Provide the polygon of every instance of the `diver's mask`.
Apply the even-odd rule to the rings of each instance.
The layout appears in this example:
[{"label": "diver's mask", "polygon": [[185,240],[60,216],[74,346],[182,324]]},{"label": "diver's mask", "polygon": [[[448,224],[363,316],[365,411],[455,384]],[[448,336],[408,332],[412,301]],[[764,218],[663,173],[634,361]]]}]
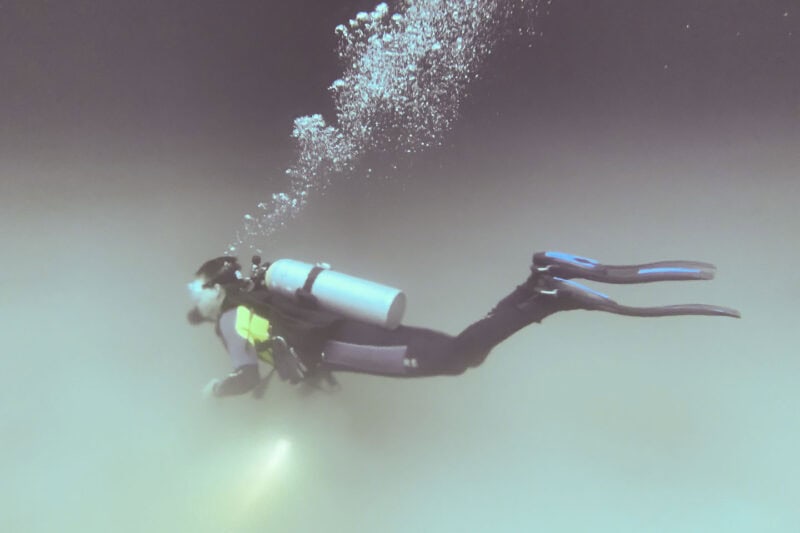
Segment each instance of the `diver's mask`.
[{"label": "diver's mask", "polygon": [[190,324],[196,325],[206,321],[215,321],[219,316],[225,295],[224,291],[218,284],[206,282],[203,278],[198,278],[187,284],[190,299],[194,305],[187,315],[187,319]]}]

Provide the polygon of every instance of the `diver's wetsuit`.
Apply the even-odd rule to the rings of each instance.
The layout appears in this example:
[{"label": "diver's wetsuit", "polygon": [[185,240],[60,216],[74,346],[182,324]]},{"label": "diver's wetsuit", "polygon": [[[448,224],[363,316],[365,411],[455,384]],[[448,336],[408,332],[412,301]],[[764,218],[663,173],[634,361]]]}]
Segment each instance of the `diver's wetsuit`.
[{"label": "diver's wetsuit", "polygon": [[[301,358],[308,368],[399,377],[415,377],[462,374],[467,368],[481,364],[493,347],[520,329],[560,309],[552,299],[537,297],[529,285],[523,284],[496,305],[488,315],[469,326],[456,336],[425,328],[400,326],[392,330],[379,326],[348,319],[338,319],[325,329],[327,337],[316,344],[322,348],[311,354],[308,350],[299,350]],[[259,356],[255,346],[242,337],[236,330],[236,307],[230,307],[220,317],[217,324],[217,332],[230,355],[235,371],[220,383],[219,395],[242,394],[254,388],[259,382],[258,364]],[[278,327],[275,335],[285,334]]]},{"label": "diver's wetsuit", "polygon": [[216,394],[220,396],[243,394],[255,388],[260,383],[260,375],[258,370],[259,358],[254,346],[236,332],[236,308],[231,308],[222,313],[217,322],[215,331],[222,341],[231,359],[235,370],[219,383]]},{"label": "diver's wetsuit", "polygon": [[[495,346],[522,328],[534,322],[538,322],[559,309],[554,300],[536,296],[531,288],[522,285],[497,304],[487,316],[472,324],[455,336],[425,328],[401,326],[391,331],[379,326],[346,319],[336,326],[325,350],[335,354],[323,353],[323,365],[333,370],[339,370],[402,377],[413,377],[462,374],[467,368],[480,365]],[[353,355],[360,348],[363,356]],[[396,347],[382,350],[378,347]]]}]

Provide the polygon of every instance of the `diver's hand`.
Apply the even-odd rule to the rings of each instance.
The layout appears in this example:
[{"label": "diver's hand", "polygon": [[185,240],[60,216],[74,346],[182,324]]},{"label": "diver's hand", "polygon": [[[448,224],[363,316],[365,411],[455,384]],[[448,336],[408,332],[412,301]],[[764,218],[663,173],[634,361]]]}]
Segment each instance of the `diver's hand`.
[{"label": "diver's hand", "polygon": [[208,383],[203,389],[202,393],[204,398],[211,398],[217,396],[217,389],[222,380],[218,379],[219,378],[215,378],[208,382]]}]

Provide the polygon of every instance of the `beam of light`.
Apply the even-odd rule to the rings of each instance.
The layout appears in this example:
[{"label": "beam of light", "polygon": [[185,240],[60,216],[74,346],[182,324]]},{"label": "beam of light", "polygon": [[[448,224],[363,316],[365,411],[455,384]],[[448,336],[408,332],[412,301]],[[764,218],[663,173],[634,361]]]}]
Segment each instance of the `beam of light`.
[{"label": "beam of light", "polygon": [[286,439],[280,439],[274,446],[270,448],[268,454],[265,454],[265,461],[262,467],[263,477],[268,476],[286,460],[291,448],[291,443]]},{"label": "beam of light", "polygon": [[238,521],[244,520],[256,511],[269,504],[269,496],[281,479],[281,473],[290,455],[292,444],[287,438],[281,438],[276,441],[267,443],[257,450],[254,462],[247,463],[247,470],[244,474],[245,479],[239,509]]}]

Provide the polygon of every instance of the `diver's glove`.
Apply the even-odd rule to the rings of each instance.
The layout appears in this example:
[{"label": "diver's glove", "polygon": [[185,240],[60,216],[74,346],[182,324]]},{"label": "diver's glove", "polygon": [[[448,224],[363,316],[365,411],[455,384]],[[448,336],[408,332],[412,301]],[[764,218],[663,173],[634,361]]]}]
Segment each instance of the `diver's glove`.
[{"label": "diver's glove", "polygon": [[261,382],[259,371],[257,365],[243,365],[223,379],[213,379],[204,387],[203,392],[204,397],[219,397],[244,394],[254,389]]}]

